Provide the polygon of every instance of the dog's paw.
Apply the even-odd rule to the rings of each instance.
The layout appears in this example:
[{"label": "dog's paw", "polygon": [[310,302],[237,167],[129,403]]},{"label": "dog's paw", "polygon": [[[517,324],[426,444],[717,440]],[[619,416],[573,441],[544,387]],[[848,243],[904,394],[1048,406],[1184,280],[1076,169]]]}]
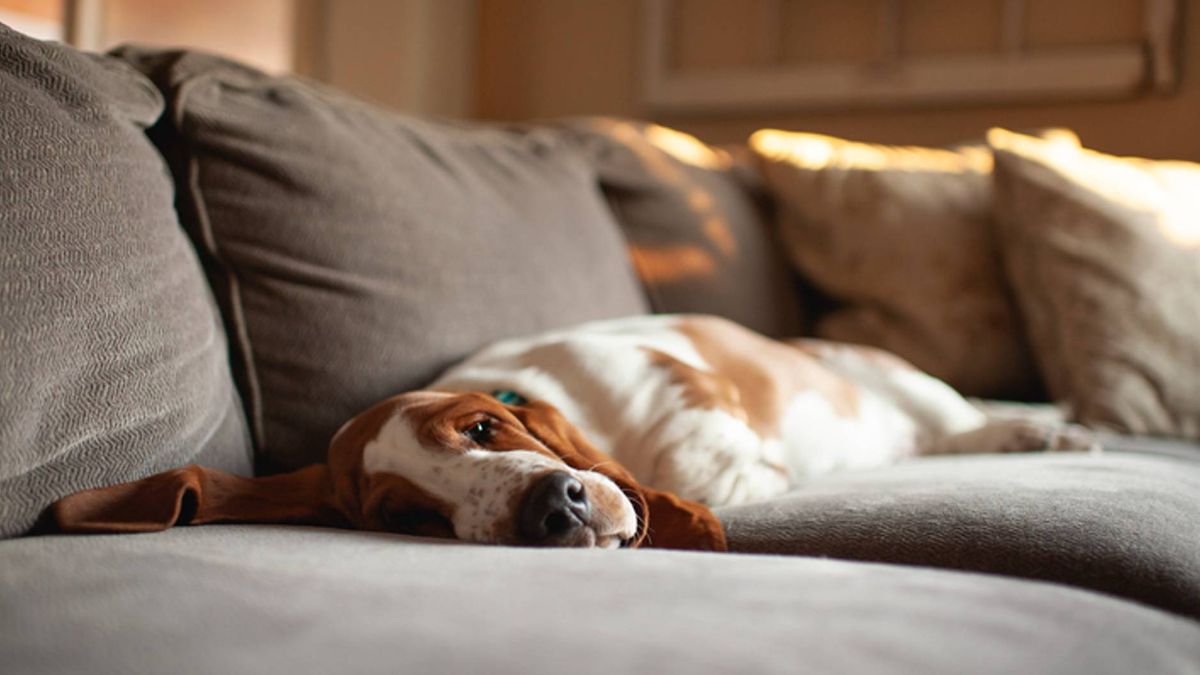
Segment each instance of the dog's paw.
[{"label": "dog's paw", "polygon": [[1079,425],[1020,421],[1005,424],[1009,431],[1000,452],[1020,453],[1025,452],[1083,452],[1100,453],[1101,447],[1096,436],[1091,430]]},{"label": "dog's paw", "polygon": [[1102,447],[1096,434],[1088,428],[1074,424],[1057,425],[1053,433],[1047,448],[1050,451],[1084,451],[1094,454],[1102,453]]}]

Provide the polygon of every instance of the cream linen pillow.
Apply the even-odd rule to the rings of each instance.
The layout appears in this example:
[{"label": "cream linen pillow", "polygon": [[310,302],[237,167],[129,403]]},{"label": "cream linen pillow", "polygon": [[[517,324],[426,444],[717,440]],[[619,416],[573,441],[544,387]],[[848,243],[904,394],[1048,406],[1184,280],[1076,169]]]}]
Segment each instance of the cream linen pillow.
[{"label": "cream linen pillow", "polygon": [[1030,338],[1052,394],[1071,403],[1078,422],[1133,433],[1200,438],[1200,164],[1121,158],[996,129],[987,136],[996,156],[995,184],[999,239],[1008,276],[1029,326]]},{"label": "cream linen pillow", "polygon": [[[822,338],[872,345],[892,351],[967,394],[997,398],[1030,398],[1041,394],[1040,382],[1025,340],[1023,326],[1006,287],[993,239],[991,215],[991,154],[984,145],[945,149],[871,145],[816,134],[763,130],[752,135],[749,146],[759,156],[767,184],[777,200],[781,236],[792,262],[809,280],[841,305],[816,322],[815,333]],[[1078,144],[1072,133],[1052,132],[1055,144]]]}]

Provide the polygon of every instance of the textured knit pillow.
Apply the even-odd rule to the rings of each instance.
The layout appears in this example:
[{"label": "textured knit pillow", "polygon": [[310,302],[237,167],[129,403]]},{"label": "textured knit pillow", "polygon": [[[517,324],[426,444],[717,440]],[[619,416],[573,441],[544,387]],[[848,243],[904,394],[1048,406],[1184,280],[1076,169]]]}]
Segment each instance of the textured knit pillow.
[{"label": "textured knit pillow", "polygon": [[182,192],[180,214],[203,251],[237,350],[240,381],[251,414],[261,471],[272,472],[322,460],[330,437],[347,419],[386,396],[425,385],[450,364],[492,341],[594,319],[644,313],[647,308],[618,228],[600,194],[594,172],[559,132],[544,129],[524,131],[429,122],[392,113],[296,79],[270,76],[224,60],[195,53],[153,53],[127,49],[119,53],[149,74],[167,95],[170,119],[154,134],[171,157]]},{"label": "textured knit pillow", "polygon": [[0,25],[0,503],[0,537],[27,530],[44,506],[70,492],[134,479],[191,462],[242,473],[250,472],[250,441],[228,367],[225,339],[200,267],[172,208],[173,189],[165,165],[143,132],[162,110],[162,99],[150,82],[121,62],[78,53],[63,45],[38,42]]},{"label": "textured knit pillow", "polygon": [[755,185],[753,165],[723,149],[710,147],[692,136],[654,124],[613,118],[585,118],[563,121],[598,172],[603,191],[629,243],[630,255],[655,312],[713,314],[727,317],[767,335],[780,337],[800,335],[800,304],[793,275],[770,226],[760,185]]},{"label": "textured knit pillow", "polygon": [[[941,149],[872,145],[813,134],[763,130],[752,135],[750,146],[760,157],[764,176],[777,202],[781,235],[793,263],[806,278],[841,304],[816,322],[816,334],[823,338],[871,345],[890,350],[969,395],[1020,399],[1036,397],[1041,388],[1020,319],[1005,284],[993,238],[991,215],[991,158],[986,146]],[[1063,133],[1056,142],[1074,143],[1074,137]]]},{"label": "textured knit pillow", "polygon": [[1009,277],[1029,325],[1032,343],[1052,394],[1070,403],[1079,422],[1127,432],[1200,438],[1200,165],[1115,157],[995,129],[988,137],[996,153],[996,203],[1001,244]]}]

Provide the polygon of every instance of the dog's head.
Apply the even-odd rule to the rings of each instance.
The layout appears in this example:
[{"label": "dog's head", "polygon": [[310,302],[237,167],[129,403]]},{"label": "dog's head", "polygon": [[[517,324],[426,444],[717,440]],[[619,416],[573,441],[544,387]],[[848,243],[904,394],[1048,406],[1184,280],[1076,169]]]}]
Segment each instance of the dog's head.
[{"label": "dog's head", "polygon": [[430,533],[444,532],[460,539],[486,543],[614,548],[638,543],[645,535],[644,522],[645,502],[640,489],[624,470],[594,449],[553,407],[539,403],[512,407],[482,393],[419,392],[395,397],[352,419],[333,439],[329,460],[336,473],[359,476],[360,509],[373,529]]},{"label": "dog's head", "polygon": [[548,546],[604,547],[639,546],[724,550],[722,526],[705,507],[641,485],[625,469],[595,447],[553,407],[539,402],[509,406],[486,394],[419,391],[399,395],[378,404],[347,422],[331,441],[328,462],[283,475],[248,479],[194,466],[163,473],[131,483],[77,493],[57,502],[51,510],[56,530],[78,532],[159,530],[176,524],[222,522],[289,522],[448,537],[483,543]]}]

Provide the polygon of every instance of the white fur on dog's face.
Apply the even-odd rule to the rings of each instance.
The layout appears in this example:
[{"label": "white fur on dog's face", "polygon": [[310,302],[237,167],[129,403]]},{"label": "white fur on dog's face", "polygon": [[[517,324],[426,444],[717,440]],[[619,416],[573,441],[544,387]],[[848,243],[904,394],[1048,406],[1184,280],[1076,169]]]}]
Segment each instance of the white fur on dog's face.
[{"label": "white fur on dog's face", "polygon": [[[589,521],[576,537],[558,545],[615,548],[636,535],[638,523],[633,506],[614,482],[598,472],[571,468],[503,406],[487,395],[415,392],[397,405],[394,413],[382,426],[377,436],[364,446],[362,460],[366,476],[397,475],[430,499],[424,501],[440,505],[457,538],[481,543],[524,544],[517,527],[517,514],[523,499],[535,481],[553,472],[567,472],[582,483],[591,506]],[[484,435],[470,433],[483,421],[490,432]]]}]

